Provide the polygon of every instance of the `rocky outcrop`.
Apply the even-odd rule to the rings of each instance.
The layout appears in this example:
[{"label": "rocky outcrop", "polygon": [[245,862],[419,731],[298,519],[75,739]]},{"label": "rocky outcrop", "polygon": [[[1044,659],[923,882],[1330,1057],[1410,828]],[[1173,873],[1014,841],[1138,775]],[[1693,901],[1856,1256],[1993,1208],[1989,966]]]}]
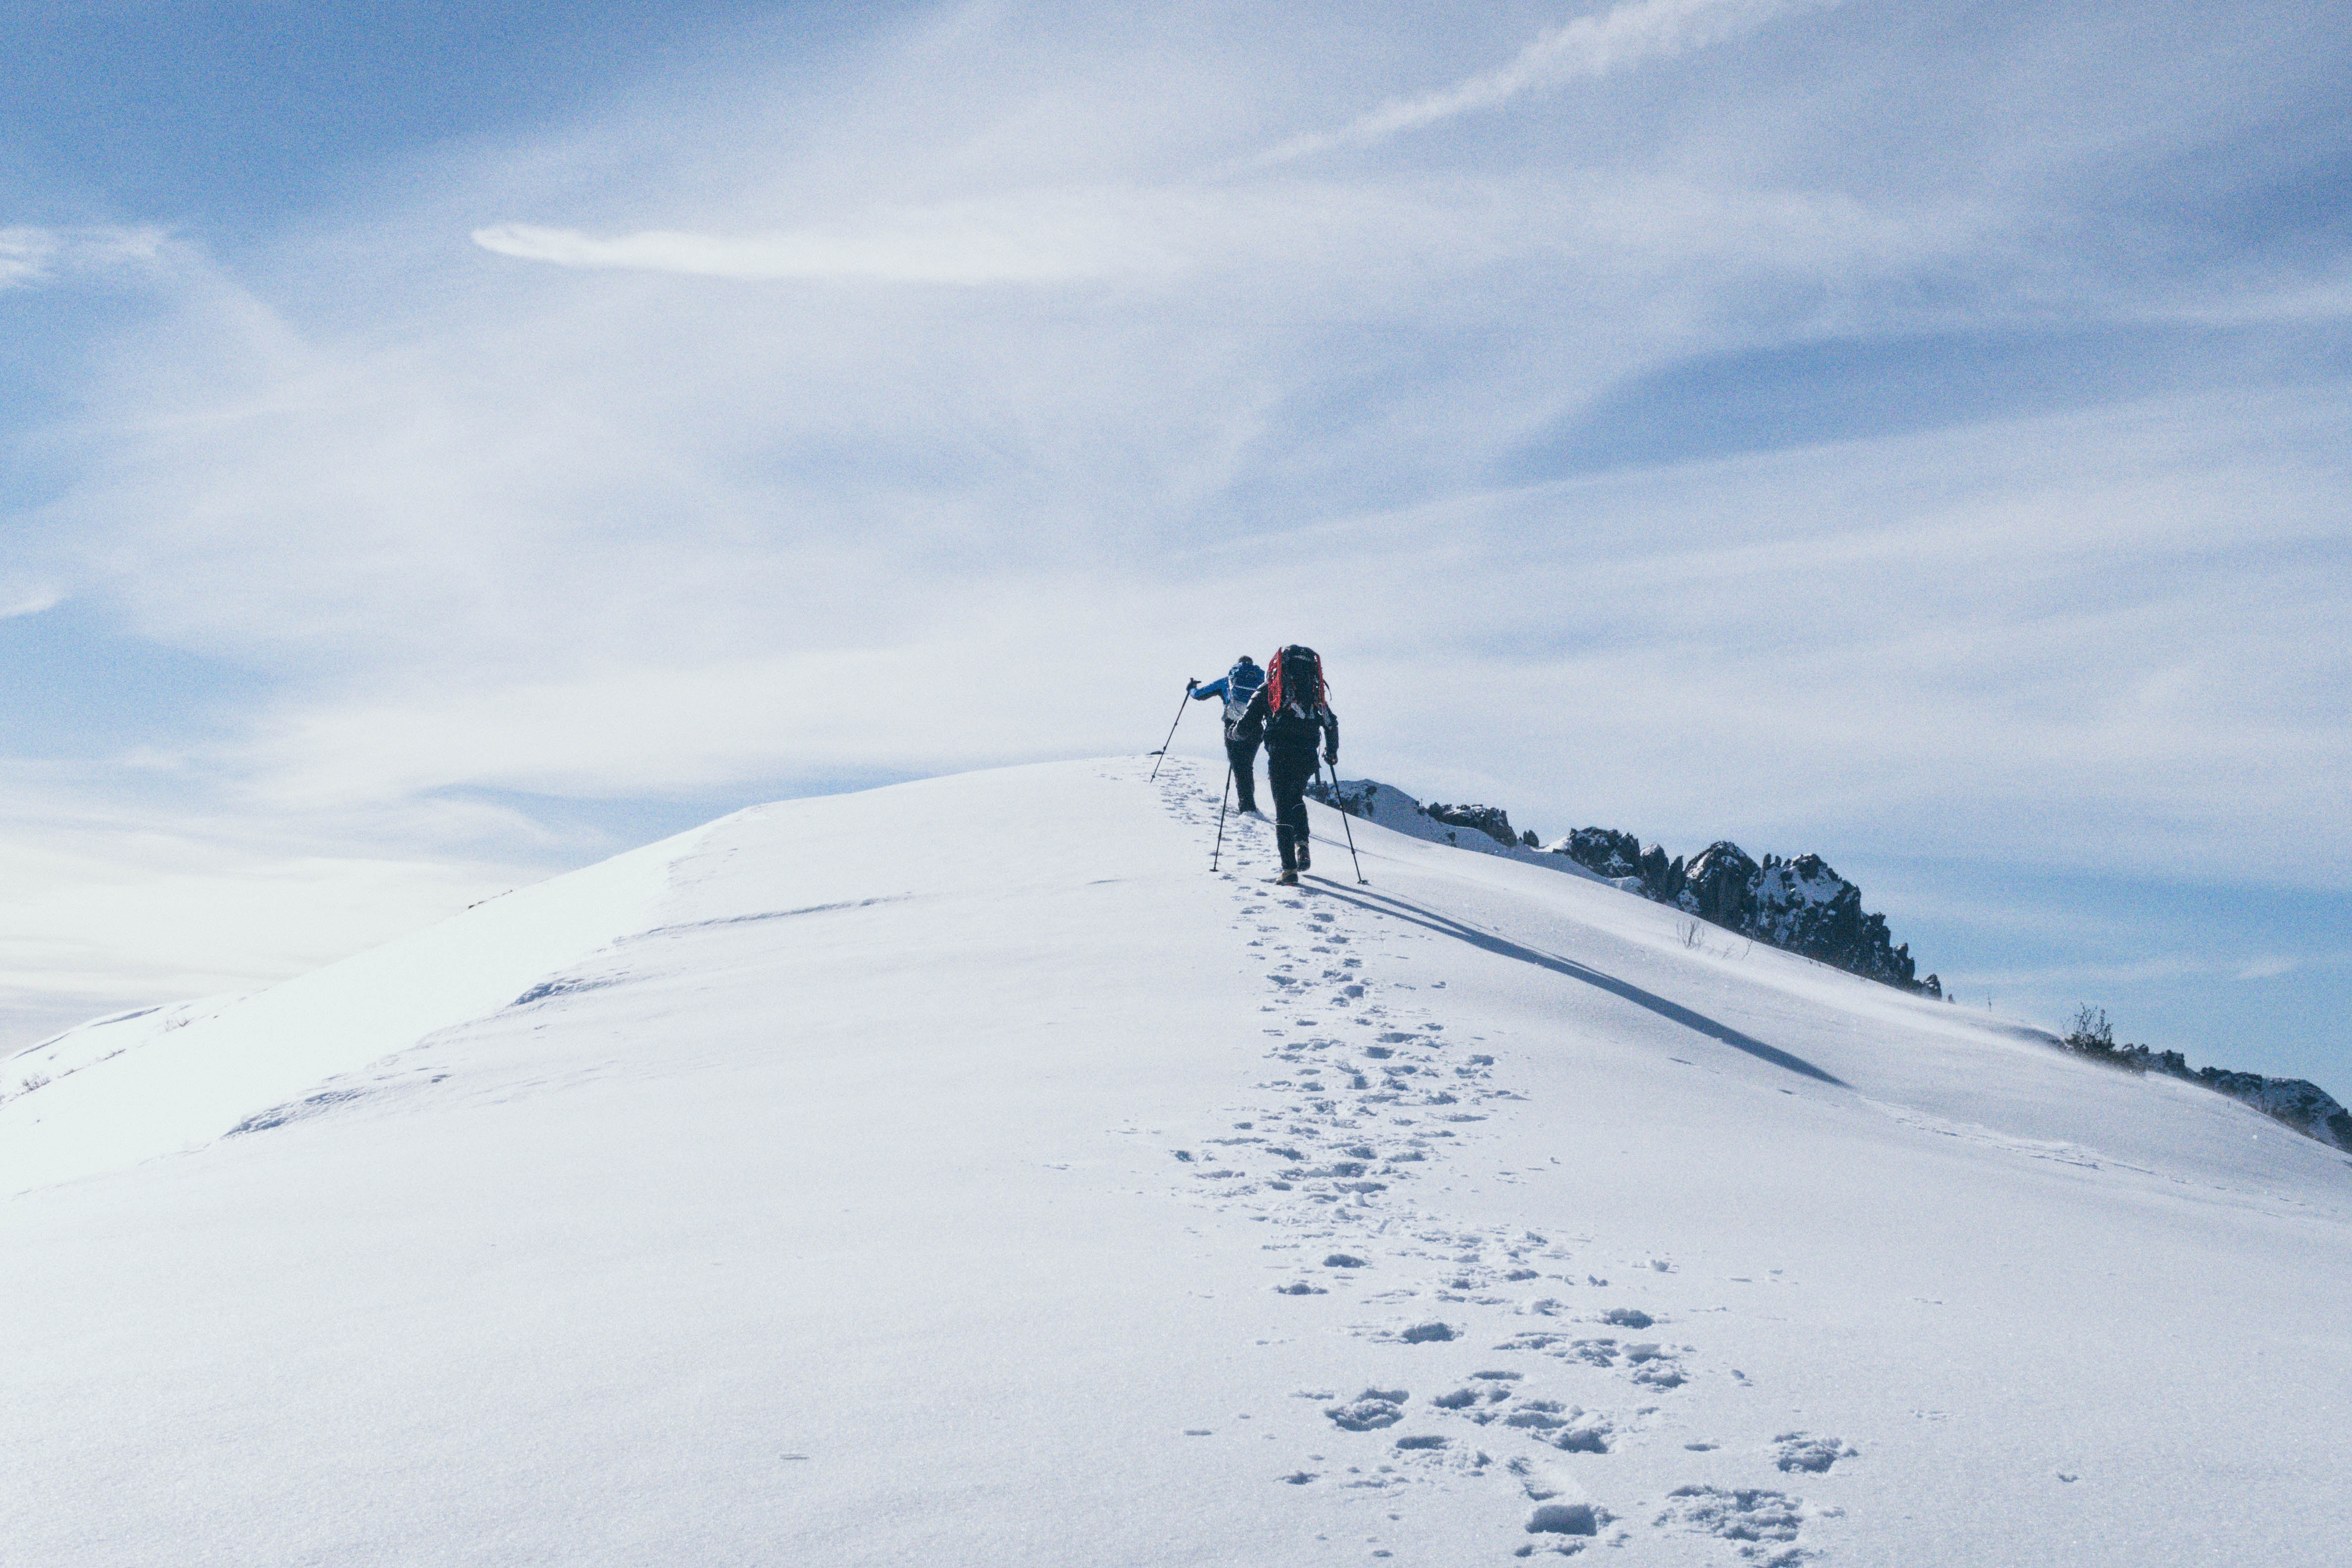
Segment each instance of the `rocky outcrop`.
[{"label": "rocky outcrop", "polygon": [[1915,965],[1906,944],[1895,944],[1884,915],[1863,910],[1860,887],[1842,878],[1817,855],[1806,855],[1786,862],[1769,856],[1756,876],[1748,920],[1752,929],[1775,945],[1881,982],[1940,995],[1940,981],[1915,984]]},{"label": "rocky outcrop", "polygon": [[1587,826],[1547,847],[1549,852],[1566,855],[1605,879],[1643,878],[1642,845],[1633,836],[1616,830]]},{"label": "rocky outcrop", "polygon": [[1683,871],[1683,885],[1670,900],[1695,915],[1730,930],[1771,940],[1766,932],[1753,929],[1754,895],[1762,868],[1738,846],[1728,841],[1717,841],[1691,860]]},{"label": "rocky outcrop", "polygon": [[1630,878],[1640,886],[1631,889],[1661,902],[1677,902],[1685,887],[1685,864],[1681,857],[1669,858],[1663,847],[1654,846],[1644,851],[1637,837],[1617,830],[1587,826],[1542,847],[1549,853],[1564,856],[1607,879],[1623,882]]},{"label": "rocky outcrop", "polygon": [[1805,855],[1788,861],[1769,854],[1760,864],[1730,841],[1717,841],[1687,862],[1619,830],[1586,826],[1546,847],[1596,873],[1727,929],[1881,983],[1940,997],[1939,977],[1918,980],[1906,944],[1895,944],[1884,916],[1864,910],[1860,888],[1838,875],[1819,855]]},{"label": "rocky outcrop", "polygon": [[1428,816],[1439,822],[1484,833],[1504,846],[1515,846],[1521,842],[1508,821],[1507,813],[1502,808],[1480,805],[1450,805],[1439,802],[1422,808]]},{"label": "rocky outcrop", "polygon": [[1622,888],[1750,938],[1885,984],[1940,998],[1943,990],[1937,975],[1918,980],[1906,945],[1894,943],[1884,916],[1864,911],[1860,889],[1839,876],[1820,857],[1809,855],[1785,861],[1769,854],[1760,864],[1730,841],[1718,841],[1687,861],[1619,830],[1588,826],[1546,845],[1533,832],[1516,832],[1504,808],[1482,805],[1423,804],[1392,786],[1369,780],[1338,781],[1336,790],[1318,779],[1307,786],[1309,795],[1350,814],[1420,837],[1538,863],[1564,859]]},{"label": "rocky outcrop", "polygon": [[[2197,1071],[2196,1081],[2242,1101],[2306,1135],[2352,1153],[2352,1113],[2309,1080],[2278,1079],[2209,1067]],[[2177,1059],[2179,1052],[2163,1053]]]}]

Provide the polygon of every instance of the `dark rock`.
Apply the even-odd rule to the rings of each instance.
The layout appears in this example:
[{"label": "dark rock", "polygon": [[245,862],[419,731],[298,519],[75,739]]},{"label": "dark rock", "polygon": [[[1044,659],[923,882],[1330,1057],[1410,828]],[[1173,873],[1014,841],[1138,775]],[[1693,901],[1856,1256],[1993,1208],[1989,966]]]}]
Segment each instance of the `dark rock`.
[{"label": "dark rock", "polygon": [[2352,1153],[2352,1115],[2329,1095],[2307,1080],[2280,1079],[2208,1067],[2198,1071],[2194,1080],[2247,1104],[2313,1139]]},{"label": "dark rock", "polygon": [[1339,784],[1336,792],[1318,772],[1305,786],[1304,793],[1307,797],[1332,806],[1349,815],[1370,820],[1374,816],[1374,802],[1381,786],[1374,780],[1356,781],[1352,788],[1346,783]]},{"label": "dark rock", "polygon": [[1759,866],[1735,844],[1719,841],[1688,862],[1668,858],[1662,845],[1643,848],[1633,834],[1588,826],[1548,847],[1607,879],[1638,878],[1646,895],[1743,935],[1784,948],[1864,977],[1941,998],[1940,978],[1916,981],[1916,964],[1906,945],[1894,944],[1884,916],[1863,910],[1859,887],[1840,877],[1817,855],[1785,861],[1769,855]]},{"label": "dark rock", "polygon": [[[1630,834],[1590,826],[1577,830],[1550,847],[1551,852],[1563,854],[1600,876],[1612,879],[1643,875],[1642,849],[1638,839]],[[1663,850],[1656,852],[1663,870]]]},{"label": "dark rock", "polygon": [[1681,908],[1709,921],[1735,931],[1748,931],[1760,867],[1734,843],[1718,841],[1692,859],[1683,872],[1684,885],[1674,900]]},{"label": "dark rock", "polygon": [[1842,969],[1906,989],[1925,989],[1914,985],[1915,964],[1906,947],[1894,944],[1883,915],[1864,912],[1858,886],[1838,876],[1818,855],[1805,855],[1786,862],[1769,856],[1754,879],[1747,933],[1773,944]]},{"label": "dark rock", "polygon": [[1498,807],[1475,805],[1450,805],[1439,802],[1423,807],[1426,816],[1439,822],[1484,833],[1505,847],[1516,847],[1519,837],[1511,826],[1506,811]]}]

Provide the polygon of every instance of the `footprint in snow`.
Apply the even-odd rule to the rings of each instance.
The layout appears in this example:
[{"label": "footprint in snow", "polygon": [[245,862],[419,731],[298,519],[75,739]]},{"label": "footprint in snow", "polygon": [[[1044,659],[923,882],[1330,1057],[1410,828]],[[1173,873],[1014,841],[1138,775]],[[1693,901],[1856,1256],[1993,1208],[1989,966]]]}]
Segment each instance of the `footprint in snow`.
[{"label": "footprint in snow", "polygon": [[1801,1431],[1780,1434],[1774,1440],[1776,1466],[1783,1472],[1822,1473],[1829,1471],[1837,1459],[1858,1457],[1858,1451],[1837,1437],[1817,1437]]},{"label": "footprint in snow", "polygon": [[1366,1387],[1357,1400],[1327,1409],[1324,1414],[1337,1426],[1348,1431],[1370,1431],[1392,1426],[1402,1419],[1409,1394],[1405,1389],[1385,1390]]},{"label": "footprint in snow", "polygon": [[1804,1560],[1807,1553],[1794,1546],[1806,1513],[1802,1499],[1768,1489],[1728,1489],[1707,1485],[1687,1485],[1670,1491],[1667,1507],[1653,1522],[1657,1529],[1681,1529],[1738,1543],[1741,1556],[1763,1568],[1783,1568]]}]

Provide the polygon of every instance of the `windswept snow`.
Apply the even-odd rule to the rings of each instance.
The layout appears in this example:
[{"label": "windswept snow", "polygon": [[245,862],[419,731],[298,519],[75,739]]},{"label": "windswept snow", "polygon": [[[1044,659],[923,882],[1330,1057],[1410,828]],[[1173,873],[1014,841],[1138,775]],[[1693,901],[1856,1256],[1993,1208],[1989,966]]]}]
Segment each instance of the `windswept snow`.
[{"label": "windswept snow", "polygon": [[[1270,829],[1228,817],[1223,876],[1208,873],[1218,777],[1118,761],[1024,768],[753,809],[256,997],[88,1026],[10,1061],[0,1125],[8,1380],[0,1562],[49,1564],[576,1563],[1470,1564],[1592,1552],[1636,1563],[2332,1563],[2351,1521],[2334,1451],[2352,1404],[2352,1169],[2334,1152],[2201,1088],[2103,1071],[2016,1028],[1760,946],[1686,945],[1676,911],[1538,866],[1352,824],[1368,885],[1319,805],[1314,879],[1274,888]],[[60,1075],[17,1089],[38,1051]]]},{"label": "windswept snow", "polygon": [[[543,973],[639,927],[664,891],[668,868],[692,833],[486,902],[454,919],[255,995],[225,997],[98,1021],[37,1045],[0,1063],[0,1194],[100,1172],[210,1142],[243,1116],[340,1072],[358,1068],[436,1030],[488,1014]],[[33,1079],[43,1079],[37,1096],[23,1091]]]}]

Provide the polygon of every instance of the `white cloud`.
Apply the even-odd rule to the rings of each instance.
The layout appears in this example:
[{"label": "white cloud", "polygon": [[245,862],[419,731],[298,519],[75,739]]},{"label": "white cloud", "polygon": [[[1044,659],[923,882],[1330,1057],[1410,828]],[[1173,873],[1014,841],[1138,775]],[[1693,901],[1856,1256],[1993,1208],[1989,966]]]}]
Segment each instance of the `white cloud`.
[{"label": "white cloud", "polygon": [[61,273],[98,271],[157,262],[168,237],[165,230],[153,226],[54,228],[19,226],[0,227],[0,289],[26,287],[52,280]]},{"label": "white cloud", "polygon": [[752,280],[833,281],[857,278],[888,282],[962,285],[1067,282],[1101,278],[1166,273],[1181,264],[1181,257],[1167,244],[1167,229],[1177,215],[1153,212],[1125,190],[1028,193],[1008,200],[881,209],[847,223],[739,238],[655,230],[600,240],[572,230],[506,224],[474,230],[474,242],[498,254],[572,267],[640,269]]},{"label": "white cloud", "polygon": [[57,248],[57,237],[47,230],[21,227],[0,228],[0,288],[19,287],[45,279]]},{"label": "white cloud", "polygon": [[1150,187],[1023,190],[926,208],[877,207],[823,226],[743,237],[658,229],[601,240],[575,231],[509,224],[473,230],[474,243],[499,255],[580,268],[662,272],[751,281],[901,283],[961,286],[1070,284],[1117,279],[1171,281],[1191,269],[1293,269],[1321,277],[1353,274],[1382,287],[1507,264],[1578,259],[1627,271],[1685,270],[1698,263],[1770,269],[1872,269],[1908,264],[1981,238],[1989,216],[1948,202],[1902,211],[1882,211],[1832,193],[1727,187],[1669,175],[1562,175],[1372,181],[1268,180]]},{"label": "white cloud", "polygon": [[48,585],[12,582],[5,578],[0,578],[0,621],[44,612],[61,602],[65,595],[61,590]]},{"label": "white cloud", "polygon": [[[964,48],[828,103],[824,156],[758,151],[701,169],[695,200],[647,176],[683,217],[821,205],[833,215],[737,242],[672,227],[603,243],[537,229],[485,231],[494,249],[581,265],[578,278],[366,248],[382,231],[432,232],[456,211],[540,205],[496,159],[338,247],[351,314],[289,318],[267,280],[183,269],[178,320],[125,352],[106,448],[50,521],[92,552],[156,636],[302,671],[213,763],[276,807],[346,810],[472,784],[586,795],[674,791],[1119,746],[1155,672],[1305,636],[1361,669],[1358,721],[1406,778],[1441,777],[1470,751],[1532,811],[1569,810],[1565,756],[1589,808],[1661,834],[1772,807],[1796,819],[1843,816],[1865,789],[1895,833],[1920,824],[1975,844],[2010,832],[2016,801],[2032,798],[2039,846],[2135,854],[2118,826],[2164,830],[2172,855],[2236,854],[2213,828],[2245,802],[2280,837],[2305,826],[2291,790],[2209,795],[2194,781],[2269,746],[2320,759],[2337,744],[2302,696],[2216,685],[2191,650],[2327,619],[2323,577],[2266,578],[2261,551],[2326,514],[2328,403],[2290,416],[2243,396],[1528,487],[1497,479],[1503,461],[1566,411],[1651,366],[1834,320],[1901,319],[1911,281],[2019,242],[2012,213],[1923,188],[1876,200],[1670,153],[1622,168],[1562,158],[1472,176],[1373,167],[1338,180],[1181,178],[1181,157],[1146,146],[1134,178],[1053,182],[1032,143],[1093,148],[1086,125],[1027,137],[1009,169],[908,127],[889,106],[934,97],[931,72],[984,80]],[[681,290],[643,272],[1022,287]],[[2089,601],[2020,619],[2044,583],[2145,583],[2158,601],[2129,614]],[[1049,703],[1024,695],[1074,645],[1116,650],[1117,675]],[[1698,12],[1642,12],[1608,54],[1554,49],[1548,70],[1703,32]],[[2344,649],[2318,634],[2261,657],[2324,686]],[[613,131],[701,151],[725,140],[685,115]],[[1748,763],[1740,781],[1670,759],[1735,734]],[[1288,552],[1311,563],[1296,592],[1266,593],[1266,563]],[[2213,593],[2216,538],[2242,559],[2242,592]],[[1230,139],[1245,112],[1221,132],[1163,108],[1157,120],[1192,142]],[[908,198],[960,156],[961,197]],[[997,112],[1028,126],[1045,111],[1016,84]],[[2122,648],[2175,650],[2160,670],[2130,670]],[[2230,515],[2268,484],[2260,529]]]},{"label": "white cloud", "polygon": [[1338,148],[1367,146],[1467,113],[1497,108],[1529,93],[1580,79],[1603,76],[1742,37],[1790,14],[1832,7],[1842,0],[1628,0],[1622,4],[1547,28],[1506,65],[1439,89],[1390,100],[1336,131],[1301,135],[1261,154],[1259,163],[1285,163]]}]

